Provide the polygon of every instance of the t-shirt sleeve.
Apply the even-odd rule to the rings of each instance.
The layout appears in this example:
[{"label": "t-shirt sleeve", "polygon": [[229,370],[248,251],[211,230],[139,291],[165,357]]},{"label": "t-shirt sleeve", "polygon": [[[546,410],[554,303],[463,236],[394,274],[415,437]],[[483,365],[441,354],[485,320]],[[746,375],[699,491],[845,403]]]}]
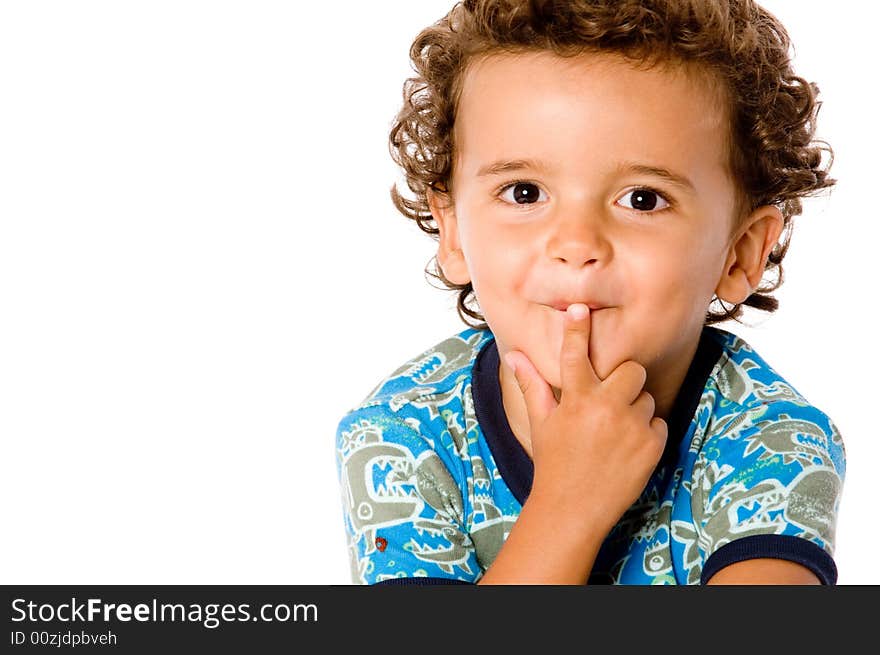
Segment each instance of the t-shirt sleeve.
[{"label": "t-shirt sleeve", "polygon": [[417,417],[407,417],[384,406],[376,406],[349,412],[338,425],[336,439],[336,461],[342,495],[343,514],[353,582],[357,584],[395,583],[450,584],[475,582],[482,573],[471,538],[464,527],[462,490],[449,470],[456,470],[454,456],[435,449],[435,441],[431,434],[422,434]]},{"label": "t-shirt sleeve", "polygon": [[703,560],[701,582],[705,583],[719,570],[732,563],[748,559],[769,557],[797,562],[813,571],[823,584],[836,584],[837,572],[833,557],[836,522],[845,474],[845,453],[842,438],[837,428],[825,414],[799,399],[768,403],[744,412],[731,421],[730,427],[706,443],[697,463],[701,473],[694,476],[692,499],[700,553]]}]

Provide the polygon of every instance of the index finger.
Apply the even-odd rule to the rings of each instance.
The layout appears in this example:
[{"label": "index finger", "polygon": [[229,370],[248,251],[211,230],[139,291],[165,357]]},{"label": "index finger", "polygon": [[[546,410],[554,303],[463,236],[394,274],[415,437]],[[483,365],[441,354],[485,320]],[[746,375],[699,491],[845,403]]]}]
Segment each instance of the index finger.
[{"label": "index finger", "polygon": [[591,329],[591,317],[589,307],[583,304],[573,304],[568,307],[564,319],[564,327],[562,347],[560,357],[560,372],[562,393],[564,398],[565,393],[581,393],[589,390],[599,385],[601,381],[594,369],[589,357],[589,344]]}]

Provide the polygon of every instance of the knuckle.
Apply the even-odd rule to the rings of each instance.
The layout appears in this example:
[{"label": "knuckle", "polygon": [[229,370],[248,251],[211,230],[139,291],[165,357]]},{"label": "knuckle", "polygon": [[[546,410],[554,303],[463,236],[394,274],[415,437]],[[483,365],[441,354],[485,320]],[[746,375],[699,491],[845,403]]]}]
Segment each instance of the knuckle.
[{"label": "knuckle", "polygon": [[562,354],[560,360],[563,367],[570,368],[576,368],[583,365],[584,361],[584,355],[580,350],[566,349]]},{"label": "knuckle", "polygon": [[633,360],[629,360],[623,364],[627,366],[628,372],[632,377],[635,380],[639,381],[639,386],[643,386],[646,379],[647,372],[644,366],[640,363]]},{"label": "knuckle", "polygon": [[575,413],[581,412],[585,404],[581,395],[570,388],[562,390],[560,401],[560,405],[565,407],[567,412],[568,411]]},{"label": "knuckle", "polygon": [[655,417],[652,421],[656,428],[665,435],[668,431],[668,426],[667,422],[663,419],[659,417]]},{"label": "knuckle", "polygon": [[629,393],[635,390],[643,388],[646,380],[646,370],[640,363],[630,360],[628,360],[619,365],[609,376],[607,379],[611,386],[615,388],[621,393]]},{"label": "knuckle", "polygon": [[614,401],[601,402],[591,403],[590,410],[591,417],[598,423],[604,425],[609,425],[620,424],[622,416]]},{"label": "knuckle", "polygon": [[650,421],[650,426],[655,433],[660,439],[661,443],[665,443],[668,436],[668,424],[661,418],[655,417]]}]

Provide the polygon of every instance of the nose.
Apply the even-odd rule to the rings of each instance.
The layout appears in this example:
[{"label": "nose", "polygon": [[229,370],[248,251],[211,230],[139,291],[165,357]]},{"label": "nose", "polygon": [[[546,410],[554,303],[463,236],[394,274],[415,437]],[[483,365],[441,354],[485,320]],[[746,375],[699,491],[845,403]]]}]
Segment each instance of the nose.
[{"label": "nose", "polygon": [[578,269],[582,268],[588,265],[605,265],[611,257],[612,248],[602,220],[598,217],[589,217],[580,212],[555,221],[553,231],[547,245],[548,254],[553,261],[557,261]]}]

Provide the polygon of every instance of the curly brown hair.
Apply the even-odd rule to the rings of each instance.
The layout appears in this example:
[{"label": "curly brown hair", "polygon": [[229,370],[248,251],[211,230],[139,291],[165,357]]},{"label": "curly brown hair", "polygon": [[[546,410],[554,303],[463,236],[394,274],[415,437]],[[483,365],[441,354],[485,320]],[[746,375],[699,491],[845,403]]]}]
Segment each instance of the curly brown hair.
[{"label": "curly brown hair", "polygon": [[[466,0],[456,3],[446,16],[417,34],[409,53],[417,75],[404,81],[402,105],[388,137],[391,156],[404,171],[406,182],[416,199],[404,198],[393,184],[390,195],[396,208],[436,240],[440,232],[428,206],[427,189],[450,199],[454,156],[453,129],[465,71],[473,60],[496,53],[551,51],[566,58],[590,51],[618,54],[639,65],[676,64],[694,67],[714,77],[727,96],[730,132],[727,136],[730,170],[737,185],[737,213],[741,219],[762,205],[777,205],[784,218],[782,237],[770,253],[764,271],[776,271],[775,281],[767,281],[743,302],[728,308],[717,296],[712,300],[721,304],[723,312],[706,311],[706,325],[741,316],[744,304],[771,313],[779,307],[771,293],[783,284],[782,261],[789,247],[793,217],[802,213],[801,199],[836,183],[828,174],[834,153],[826,141],[814,139],[818,110],[818,86],[794,74],[789,56],[790,38],[779,20],[752,0]],[[475,301],[472,284],[456,285],[445,278],[434,256],[424,271],[458,293],[457,310],[464,323],[476,327],[486,327],[483,315],[470,304]],[[824,166],[822,152],[830,156]]]}]

